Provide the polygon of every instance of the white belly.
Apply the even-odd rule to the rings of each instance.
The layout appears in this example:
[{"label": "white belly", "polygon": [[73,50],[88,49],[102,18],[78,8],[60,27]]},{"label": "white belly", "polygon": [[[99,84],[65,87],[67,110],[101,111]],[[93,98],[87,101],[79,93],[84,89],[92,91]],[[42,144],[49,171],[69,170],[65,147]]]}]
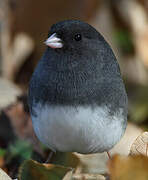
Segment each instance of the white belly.
[{"label": "white belly", "polygon": [[36,134],[40,141],[54,151],[69,152],[89,153],[102,152],[108,150],[114,146],[120,139],[124,132],[127,123],[123,123],[124,120],[121,109],[112,116],[109,113],[107,107],[97,107],[93,109],[87,106],[85,107],[80,106],[76,107],[45,105],[38,104],[32,109],[36,112],[36,116],[32,115],[33,126]]}]

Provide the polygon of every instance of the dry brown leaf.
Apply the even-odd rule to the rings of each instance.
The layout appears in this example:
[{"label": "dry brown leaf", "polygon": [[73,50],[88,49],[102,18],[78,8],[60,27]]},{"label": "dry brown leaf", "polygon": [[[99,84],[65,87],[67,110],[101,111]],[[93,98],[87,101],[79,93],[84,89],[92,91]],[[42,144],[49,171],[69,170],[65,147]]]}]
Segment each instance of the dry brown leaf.
[{"label": "dry brown leaf", "polygon": [[142,155],[128,156],[129,157],[125,156],[116,155],[109,161],[108,165],[110,173],[111,180],[147,180],[148,178],[148,159],[147,157]]},{"label": "dry brown leaf", "polygon": [[5,79],[0,77],[0,109],[1,109],[15,102],[16,101],[16,97],[20,95],[21,94],[21,90],[12,83],[9,81]]},{"label": "dry brown leaf", "polygon": [[105,180],[105,177],[103,175],[97,174],[75,174],[74,176],[73,174],[72,180]]},{"label": "dry brown leaf", "polygon": [[3,156],[0,156],[0,168],[3,168],[5,164],[5,160]]},{"label": "dry brown leaf", "polygon": [[138,136],[132,145],[130,151],[130,155],[138,155],[142,154],[148,156],[148,132],[145,132],[143,133],[139,136]]}]

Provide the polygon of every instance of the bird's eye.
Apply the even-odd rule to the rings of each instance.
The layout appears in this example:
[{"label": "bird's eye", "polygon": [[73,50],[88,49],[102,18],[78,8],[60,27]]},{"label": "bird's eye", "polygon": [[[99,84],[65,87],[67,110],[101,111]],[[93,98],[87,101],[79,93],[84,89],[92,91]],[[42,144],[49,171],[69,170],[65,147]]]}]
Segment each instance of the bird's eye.
[{"label": "bird's eye", "polygon": [[76,41],[80,41],[82,37],[81,38],[81,34],[76,34],[74,38]]}]

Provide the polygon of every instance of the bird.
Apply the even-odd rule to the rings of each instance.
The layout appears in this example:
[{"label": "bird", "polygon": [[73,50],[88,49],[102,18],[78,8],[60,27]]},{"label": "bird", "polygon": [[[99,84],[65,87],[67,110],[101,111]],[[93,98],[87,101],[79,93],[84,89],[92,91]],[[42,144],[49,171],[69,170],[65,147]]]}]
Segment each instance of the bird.
[{"label": "bird", "polygon": [[28,98],[28,102],[33,126],[35,133],[39,140],[49,148],[53,152],[75,152],[83,154],[89,154],[107,152],[117,144],[125,132],[127,124],[128,104],[128,99],[123,80],[121,76],[120,68],[116,58],[110,46],[101,34],[92,26],[85,22],[78,20],[64,20],[52,25],[49,31],[47,40],[45,41],[46,49],[43,55],[37,65],[29,83]]}]

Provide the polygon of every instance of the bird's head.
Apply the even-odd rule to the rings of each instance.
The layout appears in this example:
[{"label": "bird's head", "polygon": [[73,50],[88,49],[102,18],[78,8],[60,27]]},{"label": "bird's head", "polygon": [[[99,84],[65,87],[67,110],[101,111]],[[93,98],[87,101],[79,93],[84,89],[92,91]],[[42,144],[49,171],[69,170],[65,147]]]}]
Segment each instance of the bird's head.
[{"label": "bird's head", "polygon": [[98,43],[96,43],[105,39],[90,25],[84,22],[77,20],[66,20],[53,25],[50,30],[49,33],[48,38],[45,42],[46,45],[50,48],[52,48],[59,51],[67,51],[73,53],[82,53],[80,52],[95,49],[97,46],[98,48]]}]

